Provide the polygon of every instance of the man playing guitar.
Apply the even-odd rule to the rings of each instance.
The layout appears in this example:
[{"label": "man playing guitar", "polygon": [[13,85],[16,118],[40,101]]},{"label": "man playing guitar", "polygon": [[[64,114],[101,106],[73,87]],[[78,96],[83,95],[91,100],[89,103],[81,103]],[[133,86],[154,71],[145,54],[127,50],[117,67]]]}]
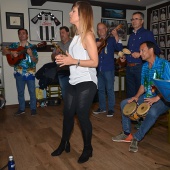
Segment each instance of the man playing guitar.
[{"label": "man playing guitar", "polygon": [[[97,73],[98,81],[98,89],[99,103],[99,107],[96,111],[92,112],[95,114],[104,113],[106,112],[106,97],[105,95],[107,90],[108,100],[108,110],[107,117],[112,117],[114,112],[115,99],[114,88],[115,67],[114,60],[114,50],[121,51],[123,47],[121,41],[118,36],[117,30],[116,28],[111,31],[112,37],[111,36],[107,36],[107,26],[103,23],[99,23],[97,26],[98,36],[99,34],[99,39],[97,39],[97,43],[99,55],[99,63],[97,69],[98,75]],[[105,45],[100,51],[100,44],[101,46],[104,39],[105,41]],[[102,43],[101,41],[102,39]],[[105,90],[106,88],[106,92]]]},{"label": "man playing guitar", "polygon": [[[19,29],[18,31],[18,35],[20,42],[13,43],[8,47],[10,48],[3,48],[3,50],[2,50],[4,55],[8,55],[11,57],[11,61],[14,60],[22,55],[24,55],[23,59],[19,60],[18,61],[14,66],[14,76],[16,80],[16,85],[18,94],[18,98],[19,106],[18,111],[14,114],[16,115],[20,115],[24,113],[25,113],[25,100],[24,96],[25,84],[27,84],[28,90],[30,97],[30,103],[31,115],[36,115],[36,104],[35,85],[35,80],[36,64],[38,61],[38,55],[36,50],[31,50],[31,48],[33,45],[28,42],[28,33],[26,29]],[[25,49],[26,54],[20,54],[20,51],[17,49],[21,49]]]}]

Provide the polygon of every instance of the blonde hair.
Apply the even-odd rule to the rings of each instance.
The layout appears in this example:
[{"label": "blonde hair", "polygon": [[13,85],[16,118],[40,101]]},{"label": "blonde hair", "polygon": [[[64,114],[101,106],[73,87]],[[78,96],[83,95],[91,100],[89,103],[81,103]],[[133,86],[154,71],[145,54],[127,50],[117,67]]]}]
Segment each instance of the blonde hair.
[{"label": "blonde hair", "polygon": [[[77,7],[78,9],[78,13],[80,22],[79,25],[80,25],[79,29],[79,33],[81,37],[81,40],[82,42],[85,36],[88,32],[93,32],[94,35],[93,20],[93,11],[91,6],[89,2],[82,1],[78,1],[73,4],[72,8]],[[76,34],[77,32],[77,27],[76,29],[74,25],[75,31]]]}]

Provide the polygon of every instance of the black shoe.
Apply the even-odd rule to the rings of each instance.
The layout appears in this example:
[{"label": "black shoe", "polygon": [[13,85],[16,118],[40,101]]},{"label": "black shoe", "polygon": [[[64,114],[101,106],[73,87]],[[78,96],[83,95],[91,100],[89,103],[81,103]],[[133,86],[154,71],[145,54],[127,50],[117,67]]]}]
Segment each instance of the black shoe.
[{"label": "black shoe", "polygon": [[59,146],[56,150],[51,153],[51,156],[57,156],[61,155],[64,150],[65,150],[66,153],[69,153],[70,151],[70,145],[69,141],[64,142],[66,141],[61,141],[60,145]]},{"label": "black shoe", "polygon": [[103,110],[99,108],[96,110],[92,112],[95,114],[106,113],[106,110]]},{"label": "black shoe", "polygon": [[78,163],[83,163],[88,161],[91,156],[92,158],[92,154],[93,150],[91,146],[91,149],[86,150],[88,149],[84,149],[81,155],[78,160]]},{"label": "black shoe", "polygon": [[31,110],[31,115],[34,116],[37,114],[36,110],[32,109],[34,110]]},{"label": "black shoe", "polygon": [[13,114],[16,116],[18,116],[25,113],[25,111],[19,110],[15,113]]},{"label": "black shoe", "polygon": [[107,114],[107,117],[112,117],[114,113],[114,111],[113,110],[109,110]]}]

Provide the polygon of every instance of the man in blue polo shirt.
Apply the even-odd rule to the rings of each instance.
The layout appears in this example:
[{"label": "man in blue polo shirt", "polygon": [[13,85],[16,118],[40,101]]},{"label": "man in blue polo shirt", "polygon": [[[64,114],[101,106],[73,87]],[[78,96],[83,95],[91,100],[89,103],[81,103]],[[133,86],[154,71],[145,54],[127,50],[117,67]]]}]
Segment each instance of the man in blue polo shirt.
[{"label": "man in blue polo shirt", "polygon": [[[107,117],[112,117],[114,112],[115,99],[114,88],[115,69],[114,62],[114,50],[121,51],[123,47],[122,44],[121,39],[120,41],[116,29],[112,30],[111,34],[114,35],[111,37],[107,36],[107,26],[103,23],[98,23],[97,28],[99,39],[97,39],[97,43],[99,54],[99,63],[97,68],[98,86],[99,106],[99,108],[93,112],[94,114],[105,113],[106,111],[106,93],[107,91],[108,103],[108,110]],[[104,47],[103,43],[104,44],[106,45]],[[102,40],[104,40],[105,44]]]},{"label": "man in blue polo shirt", "polygon": [[[144,21],[144,14],[140,12],[136,12],[134,13],[133,13],[131,21],[132,21],[133,31],[129,38],[127,48],[131,51],[131,55],[126,55],[127,66],[126,69],[126,86],[127,96],[128,98],[134,96],[137,92],[140,86],[141,78],[141,71],[143,62],[140,56],[139,48],[141,43],[145,41],[150,41],[156,44],[156,42],[154,38],[154,36],[152,32],[148,30],[144,29],[143,25]],[[158,55],[160,52],[159,47],[156,45],[156,54]]]}]

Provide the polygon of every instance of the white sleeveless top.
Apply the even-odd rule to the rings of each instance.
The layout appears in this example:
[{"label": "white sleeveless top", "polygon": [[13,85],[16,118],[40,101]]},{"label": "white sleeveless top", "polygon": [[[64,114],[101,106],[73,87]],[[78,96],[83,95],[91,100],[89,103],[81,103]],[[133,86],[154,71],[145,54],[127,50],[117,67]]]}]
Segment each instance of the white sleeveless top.
[{"label": "white sleeveless top", "polygon": [[[93,81],[97,86],[97,79],[96,72],[96,68],[83,67],[74,65],[70,65],[70,78],[69,82],[71,85],[75,85],[82,82]],[[80,36],[79,35],[75,35],[69,47],[69,54],[75,59],[85,60],[89,60],[90,58],[87,52],[82,45]],[[81,64],[81,61],[80,62]]]}]

